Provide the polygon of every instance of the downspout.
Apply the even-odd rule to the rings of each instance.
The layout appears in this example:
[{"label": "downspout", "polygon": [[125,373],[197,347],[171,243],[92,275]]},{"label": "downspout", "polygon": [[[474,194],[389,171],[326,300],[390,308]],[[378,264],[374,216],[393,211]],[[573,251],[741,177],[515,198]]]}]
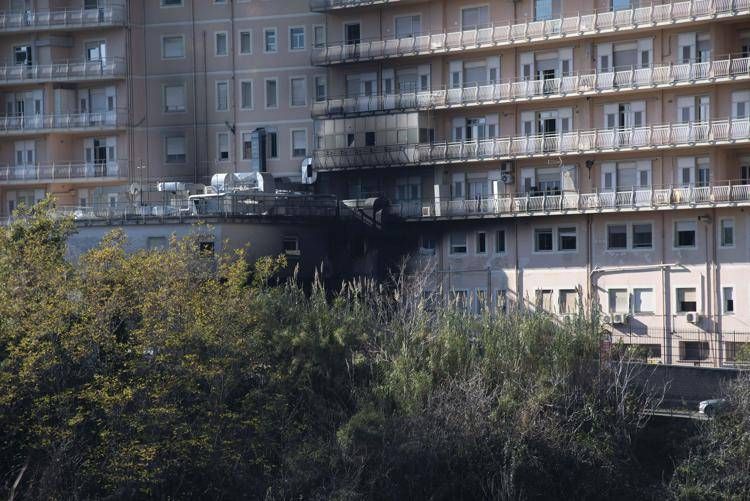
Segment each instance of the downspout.
[{"label": "downspout", "polygon": [[712,216],[713,220],[712,231],[712,266],[714,293],[714,307],[716,319],[714,323],[715,327],[717,347],[716,351],[717,357],[717,366],[721,366],[723,358],[723,305],[721,297],[721,293],[722,289],[721,284],[719,266],[718,243],[717,230],[720,230],[720,223],[717,229],[716,222],[718,221],[717,216],[717,211],[714,207]]},{"label": "downspout", "polygon": [[[662,295],[663,329],[664,363],[671,364],[671,345],[667,343],[671,342],[671,337],[669,335],[671,312],[669,311],[670,299],[669,301],[670,293],[669,275],[667,267],[662,267],[662,283],[663,291]],[[660,261],[663,266],[665,261],[666,249],[667,243],[665,239],[665,214],[661,213],[661,254]],[[662,176],[663,174],[663,164],[662,166]]]},{"label": "downspout", "polygon": [[[126,69],[126,79],[128,87],[128,133],[129,137],[128,146],[128,172],[129,182],[133,183],[134,179],[132,170],[135,151],[134,140],[135,136],[134,115],[134,98],[133,87],[134,83],[132,63],[133,59],[132,48],[132,14],[129,4],[127,10],[126,47],[127,54]],[[145,19],[142,25],[145,33]]]},{"label": "downspout", "polygon": [[193,150],[194,172],[194,182],[197,183],[201,180],[198,177],[198,158],[199,154],[198,141],[198,88],[197,71],[196,36],[195,5],[195,0],[191,0],[191,14],[192,36],[192,61],[193,69],[192,73],[193,85]]},{"label": "downspout", "polygon": [[[592,231],[593,223],[591,214],[586,215],[587,225],[587,248],[586,250],[587,254],[586,258],[587,276],[591,277],[593,266],[593,242]],[[590,279],[586,283],[586,291],[587,305],[590,313],[592,313],[594,304],[593,291],[592,285]]]},{"label": "downspout", "polygon": [[205,30],[202,31],[203,45],[203,69],[204,91],[204,118],[203,122],[204,128],[204,137],[205,141],[204,146],[204,161],[206,172],[206,178],[211,178],[208,174],[209,168],[209,129],[208,116],[209,104],[208,93],[207,58],[207,35]]},{"label": "downspout", "polygon": [[[146,159],[145,166],[145,177],[147,184],[150,177],[150,170],[149,166],[150,162],[150,143],[149,132],[150,128],[149,113],[149,89],[148,78],[149,74],[148,69],[147,44],[145,42],[145,31],[146,11],[145,2],[142,2],[142,11],[144,31],[144,42],[143,46],[144,56],[144,97],[146,105],[145,108],[145,131],[144,135],[145,139],[145,155]],[[143,179],[142,173],[139,177]],[[141,169],[144,167],[142,164]],[[142,186],[140,188],[142,191]]]},{"label": "downspout", "polygon": [[238,150],[237,143],[238,103],[235,102],[237,97],[236,63],[235,32],[235,13],[234,0],[229,0],[230,8],[231,34],[227,37],[232,39],[227,41],[231,51],[232,69],[231,95],[230,100],[232,104],[233,116],[233,122],[231,132],[233,140],[232,143],[232,154],[234,173],[238,172],[237,155]]},{"label": "downspout", "polygon": [[516,308],[518,308],[522,305],[523,295],[521,290],[522,284],[522,279],[520,275],[519,256],[518,252],[519,248],[518,243],[518,220],[514,218],[514,258],[515,274],[516,302]]}]

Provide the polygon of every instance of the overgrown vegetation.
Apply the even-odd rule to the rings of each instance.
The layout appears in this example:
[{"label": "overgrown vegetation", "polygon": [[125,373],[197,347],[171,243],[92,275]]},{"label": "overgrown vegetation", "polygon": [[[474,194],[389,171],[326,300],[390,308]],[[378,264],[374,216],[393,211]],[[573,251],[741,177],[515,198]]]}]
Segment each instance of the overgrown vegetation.
[{"label": "overgrown vegetation", "polygon": [[[516,313],[472,316],[451,305],[426,303],[419,283],[399,279],[387,287],[368,282],[348,284],[333,296],[317,285],[306,292],[293,281],[277,285],[273,279],[284,260],[267,258],[249,267],[242,254],[210,256],[200,250],[198,238],[172,242],[165,251],[124,253],[122,234],[116,231],[74,265],[64,260],[66,238],[73,229],[69,221],[51,219],[44,203],[0,231],[0,424],[0,494],[9,499],[186,498],[213,499],[632,499],[722,492],[729,498],[748,492],[748,399],[737,405],[745,416],[717,422],[697,455],[681,466],[671,486],[644,485],[642,470],[631,445],[645,421],[643,410],[653,405],[652,394],[634,384],[635,368],[602,352],[598,325],[583,318],[561,326],[550,318]],[[720,471],[727,460],[735,461],[733,480],[716,485],[698,471],[705,457]],[[738,438],[745,445],[730,456],[716,454],[715,445],[734,447]]]}]

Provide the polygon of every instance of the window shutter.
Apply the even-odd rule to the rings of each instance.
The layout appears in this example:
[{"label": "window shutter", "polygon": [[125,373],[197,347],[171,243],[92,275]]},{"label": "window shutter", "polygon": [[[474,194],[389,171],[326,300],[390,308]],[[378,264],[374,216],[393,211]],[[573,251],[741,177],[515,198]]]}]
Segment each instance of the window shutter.
[{"label": "window shutter", "polygon": [[597,68],[599,72],[606,72],[611,71],[612,65],[612,43],[602,43],[597,45]]},{"label": "window shutter", "polygon": [[612,162],[601,163],[601,190],[607,192],[614,191],[616,186],[616,164]]},{"label": "window shutter", "polygon": [[534,73],[534,52],[527,52],[520,55],[520,60],[519,75],[521,75],[524,80],[532,80]]}]

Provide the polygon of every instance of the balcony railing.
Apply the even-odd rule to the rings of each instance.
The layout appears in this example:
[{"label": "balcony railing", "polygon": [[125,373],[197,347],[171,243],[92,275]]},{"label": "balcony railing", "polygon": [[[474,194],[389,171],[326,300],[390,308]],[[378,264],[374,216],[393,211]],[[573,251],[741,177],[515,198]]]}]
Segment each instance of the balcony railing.
[{"label": "balcony railing", "polygon": [[68,114],[40,115],[8,116],[0,117],[0,134],[11,135],[28,132],[36,133],[45,132],[85,130],[94,130],[120,128],[127,126],[127,110],[122,110],[114,111]]},{"label": "balcony railing", "polygon": [[534,196],[529,194],[505,195],[479,199],[455,200],[431,200],[399,202],[390,207],[390,214],[407,219],[464,218],[470,218],[579,213],[650,210],[684,208],[729,206],[750,204],[750,184],[746,181],[736,183],[728,182],[707,186],[634,188],[626,191],[619,191],[588,193],[567,192],[559,194]]},{"label": "balcony railing", "polygon": [[428,165],[470,162],[576,155],[601,152],[625,151],[739,143],[750,141],[750,118],[700,122],[692,122],[628,128],[581,130],[550,135],[521,136],[510,138],[498,138],[469,142],[452,142],[393,145],[320,150],[314,151],[314,162],[319,170],[340,170],[358,168],[374,168],[417,165]]},{"label": "balcony railing", "polygon": [[96,61],[74,61],[40,65],[0,65],[0,84],[8,84],[31,83],[53,81],[78,81],[117,78],[123,78],[126,74],[126,63],[124,58],[108,57],[104,60]]},{"label": "balcony railing", "polygon": [[371,6],[381,6],[400,2],[402,0],[310,0],[310,9],[315,12],[322,12],[330,10],[336,10],[356,7]]},{"label": "balcony railing", "polygon": [[313,117],[328,117],[410,111],[431,110],[480,105],[489,105],[547,99],[603,94],[623,91],[684,85],[712,84],[750,78],[750,57],[721,59],[708,62],[660,65],[647,68],[605,72],[597,72],[551,79],[525,80],[467,87],[394,94],[341,98],[313,103]]},{"label": "balcony railing", "polygon": [[93,9],[73,8],[46,10],[30,10],[14,12],[0,12],[0,32],[18,32],[22,31],[70,29],[92,27],[115,26],[124,25],[127,18],[126,6],[121,5],[111,5]]},{"label": "balcony railing", "polygon": [[750,14],[750,0],[689,0],[609,12],[597,12],[558,19],[492,26],[457,32],[426,34],[405,38],[362,40],[357,43],[338,43],[319,48],[313,51],[312,59],[314,64],[334,64],[348,62],[440,53],[525,44],[531,42],[597,35],[603,33],[649,28],[716,18]]},{"label": "balcony railing", "polygon": [[34,165],[24,165],[20,166],[12,165],[0,166],[0,183],[19,184],[39,182],[74,181],[84,181],[88,179],[114,178],[113,179],[125,178],[129,175],[125,168],[126,162],[113,161],[104,163],[88,163],[58,162],[42,163]]}]

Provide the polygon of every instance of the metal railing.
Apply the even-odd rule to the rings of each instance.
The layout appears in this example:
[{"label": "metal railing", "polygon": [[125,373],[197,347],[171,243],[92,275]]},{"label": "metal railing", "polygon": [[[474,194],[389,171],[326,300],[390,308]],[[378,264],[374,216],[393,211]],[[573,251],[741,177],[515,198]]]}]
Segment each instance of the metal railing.
[{"label": "metal railing", "polygon": [[7,116],[0,117],[0,134],[12,135],[25,132],[32,132],[36,133],[44,131],[81,130],[91,129],[95,130],[119,128],[127,126],[127,111],[123,110],[113,111],[67,114],[39,115]]},{"label": "metal railing", "polygon": [[746,180],[734,182],[729,181],[703,186],[634,187],[624,191],[605,191],[589,193],[568,192],[536,195],[529,193],[499,195],[483,198],[453,200],[435,199],[396,202],[389,207],[390,215],[407,219],[466,218],[497,217],[510,217],[553,214],[606,212],[727,206],[744,205],[750,204],[750,182]]},{"label": "metal railing", "polygon": [[125,77],[126,73],[126,62],[124,58],[107,57],[106,59],[95,61],[70,61],[39,65],[23,65],[7,64],[0,66],[0,84],[13,84],[38,82],[88,80]]},{"label": "metal railing", "polygon": [[400,0],[310,0],[310,9],[315,12],[323,12],[329,10],[351,8],[355,7],[370,6],[386,5],[400,2]]},{"label": "metal railing", "polygon": [[606,151],[622,151],[740,143],[750,141],[750,118],[700,122],[673,123],[629,128],[581,130],[549,135],[520,136],[509,138],[497,138],[467,142],[443,142],[344,148],[316,150],[313,154],[315,165],[320,170],[338,170],[360,168],[376,168],[398,166],[441,164],[543,157],[576,155]]},{"label": "metal railing", "polygon": [[600,94],[604,93],[673,86],[683,84],[710,84],[750,78],[750,57],[733,58],[729,57],[707,62],[661,65],[649,67],[606,72],[596,72],[549,79],[509,81],[502,83],[381,95],[334,98],[312,104],[313,117],[338,116],[441,109],[456,107],[497,104]]},{"label": "metal railing", "polygon": [[97,178],[126,178],[129,174],[123,167],[127,164],[118,160],[104,163],[58,162],[51,162],[32,165],[6,165],[0,166],[0,183],[16,183],[44,181],[48,182],[82,180]]},{"label": "metal railing", "polygon": [[698,20],[711,20],[716,18],[750,14],[750,0],[689,0],[616,11],[598,12],[556,19],[486,27],[447,33],[423,34],[405,38],[362,40],[356,43],[336,43],[313,50],[312,58],[313,64],[334,64],[346,62],[440,53],[524,44],[537,41],[597,35],[603,33],[671,25],[677,23],[686,23]]},{"label": "metal railing", "polygon": [[0,31],[22,31],[81,28],[86,27],[117,26],[126,24],[127,14],[125,5],[109,5],[93,9],[78,8],[29,10],[14,12],[0,12]]}]

